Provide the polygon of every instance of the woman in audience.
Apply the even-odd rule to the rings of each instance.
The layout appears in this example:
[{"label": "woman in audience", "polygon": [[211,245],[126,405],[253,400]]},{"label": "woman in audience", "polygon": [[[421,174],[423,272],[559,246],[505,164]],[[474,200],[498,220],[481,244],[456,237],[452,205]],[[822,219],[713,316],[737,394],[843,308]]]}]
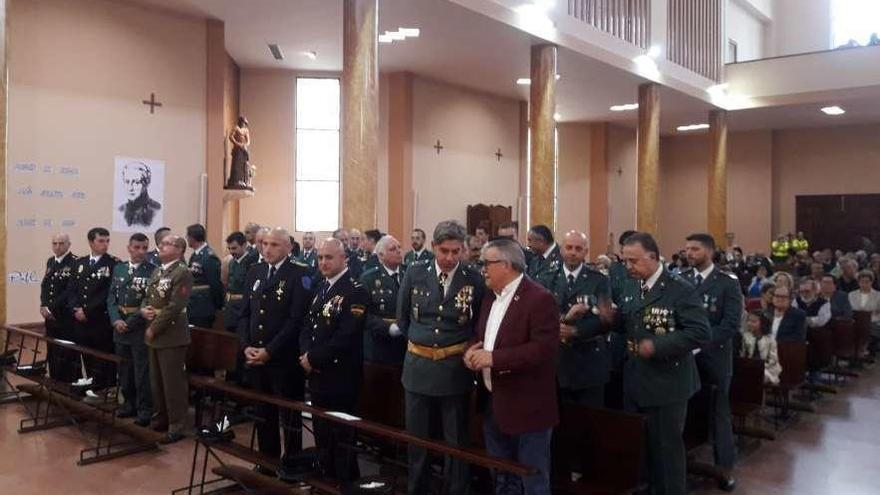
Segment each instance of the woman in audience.
[{"label": "woman in audience", "polygon": [[748,330],[743,336],[743,340],[740,352],[740,357],[755,359],[760,359],[765,362],[764,371],[764,383],[778,384],[782,369],[778,359],[777,343],[770,334],[770,322],[768,318],[759,312],[750,312],[747,318],[747,326]]},{"label": "woman in audience", "polygon": [[859,289],[849,293],[849,300],[852,307],[853,311],[866,311],[871,312],[871,349],[873,353],[877,348],[877,342],[880,337],[880,291],[873,288],[875,278],[874,273],[870,270],[862,270],[857,275]]},{"label": "woman in audience", "polygon": [[790,273],[782,271],[778,271],[771,276],[770,279],[777,287],[784,287],[788,288],[790,293],[796,292],[795,282],[794,278]]},{"label": "woman in audience", "polygon": [[611,258],[604,254],[598,256],[596,260],[596,269],[601,273],[607,276],[609,272],[609,268],[612,263]]},{"label": "woman in audience", "polygon": [[747,292],[747,296],[750,298],[754,298],[761,297],[762,292],[761,289],[768,277],[768,271],[766,266],[762,265],[758,265],[755,276],[753,277]]}]

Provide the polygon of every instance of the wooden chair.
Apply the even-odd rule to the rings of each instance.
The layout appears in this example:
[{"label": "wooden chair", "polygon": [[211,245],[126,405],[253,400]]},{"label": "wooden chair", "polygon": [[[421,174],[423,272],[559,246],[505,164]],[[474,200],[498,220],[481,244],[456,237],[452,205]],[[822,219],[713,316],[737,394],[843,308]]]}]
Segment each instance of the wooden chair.
[{"label": "wooden chair", "polygon": [[[817,328],[808,328],[807,335],[807,368],[811,375],[817,377],[822,373],[827,372],[832,368],[834,359],[833,331],[830,325]],[[812,381],[805,384],[804,388],[813,392],[829,393],[836,394],[838,388],[825,384]]]},{"label": "wooden chair", "polygon": [[791,399],[791,392],[801,387],[805,383],[807,350],[806,342],[794,341],[777,341],[779,361],[782,368],[779,384],[768,384],[764,387],[772,392],[777,400],[772,404],[777,411],[776,419],[786,418],[791,408],[807,412],[813,412],[812,408],[804,405],[793,403]]},{"label": "wooden chair", "polygon": [[833,318],[831,321],[834,361],[834,365],[830,372],[835,375],[841,377],[859,377],[858,373],[841,366],[841,361],[846,361],[851,366],[855,361],[857,357],[856,348],[856,340],[854,324],[854,320],[845,318]]},{"label": "wooden chair", "polygon": [[762,309],[761,302],[761,298],[748,298],[745,302],[745,308],[747,312],[759,311]]},{"label": "wooden chair", "polygon": [[759,359],[742,358],[736,357],[733,364],[734,368],[730,391],[730,402],[732,415],[735,419],[734,426],[734,432],[739,435],[768,440],[775,440],[776,435],[768,430],[748,425],[748,419],[757,416],[764,408],[764,362]]},{"label": "wooden chair", "polygon": [[853,311],[855,346],[855,364],[858,365],[867,360],[865,358],[871,338],[871,311]]},{"label": "wooden chair", "polygon": [[[555,428],[552,452],[553,482],[554,494],[591,494],[606,495],[630,493],[641,488],[641,468],[645,445],[645,416],[570,404],[562,404],[560,414],[560,424]],[[582,475],[576,481],[572,481],[572,472]]]}]

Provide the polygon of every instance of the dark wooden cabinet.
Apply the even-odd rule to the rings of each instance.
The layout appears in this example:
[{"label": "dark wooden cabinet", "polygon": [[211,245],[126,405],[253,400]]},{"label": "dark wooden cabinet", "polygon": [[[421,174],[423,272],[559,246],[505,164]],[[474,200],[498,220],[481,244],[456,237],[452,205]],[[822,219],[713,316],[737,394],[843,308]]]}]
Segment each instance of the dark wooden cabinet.
[{"label": "dark wooden cabinet", "polygon": [[864,249],[867,247],[863,239],[866,238],[875,246],[880,237],[880,194],[850,194],[846,195],[805,195],[796,197],[796,231],[803,231],[810,242],[811,250],[827,248],[850,250]]},{"label": "dark wooden cabinet", "polygon": [[496,237],[499,226],[512,220],[512,207],[508,206],[478,204],[467,206],[467,230],[469,234],[473,235],[478,227],[485,227],[490,237]]}]

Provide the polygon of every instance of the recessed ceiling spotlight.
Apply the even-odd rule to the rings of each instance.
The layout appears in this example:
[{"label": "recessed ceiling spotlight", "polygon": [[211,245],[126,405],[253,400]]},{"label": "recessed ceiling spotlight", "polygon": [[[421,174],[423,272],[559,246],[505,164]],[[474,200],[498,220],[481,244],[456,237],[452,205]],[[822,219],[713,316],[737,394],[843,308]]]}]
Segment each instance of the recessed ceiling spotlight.
[{"label": "recessed ceiling spotlight", "polygon": [[274,43],[269,43],[268,46],[270,52],[274,59],[279,61],[284,59],[284,56],[278,44]]},{"label": "recessed ceiling spotlight", "polygon": [[629,111],[638,109],[639,106],[638,103],[633,103],[629,104],[612,105],[609,110],[616,112]]},{"label": "recessed ceiling spotlight", "polygon": [[827,115],[835,116],[837,115],[841,115],[845,113],[844,109],[838,106],[831,106],[827,107],[821,108],[821,111]]},{"label": "recessed ceiling spotlight", "polygon": [[706,123],[701,123],[697,124],[694,124],[679,126],[678,125],[677,130],[681,132],[685,132],[699,130],[706,129],[710,128],[710,125]]},{"label": "recessed ceiling spotlight", "polygon": [[555,121],[560,121],[562,117],[561,114],[557,113],[554,113],[553,117]]},{"label": "recessed ceiling spotlight", "polygon": [[399,32],[408,38],[413,37],[419,37],[420,35],[420,29],[418,28],[404,28],[400,27],[402,28],[398,28],[398,32]]},{"label": "recessed ceiling spotlight", "polygon": [[312,60],[316,60],[317,56],[317,55],[316,51],[312,51],[304,51],[302,54],[308,58]]}]

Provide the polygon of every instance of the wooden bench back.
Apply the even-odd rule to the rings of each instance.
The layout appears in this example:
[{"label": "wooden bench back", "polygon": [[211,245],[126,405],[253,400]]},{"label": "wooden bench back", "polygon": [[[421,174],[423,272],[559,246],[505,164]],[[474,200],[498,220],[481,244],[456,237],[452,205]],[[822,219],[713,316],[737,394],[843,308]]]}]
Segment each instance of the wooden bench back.
[{"label": "wooden bench back", "polygon": [[188,350],[187,365],[188,369],[203,369],[231,371],[236,370],[239,350],[239,337],[234,333],[223,331],[191,326],[191,343]]},{"label": "wooden bench back", "polygon": [[817,328],[808,328],[807,335],[808,348],[807,361],[807,366],[810,371],[817,371],[825,369],[832,365],[834,353],[833,332],[830,322],[828,325]]},{"label": "wooden bench back", "polygon": [[782,368],[780,376],[780,385],[792,388],[796,387],[804,382],[807,369],[806,366],[806,358],[807,354],[805,342],[791,341],[777,341],[778,349],[779,362]]},{"label": "wooden bench back", "polygon": [[854,320],[846,318],[833,318],[831,322],[834,353],[836,357],[847,359],[851,359],[855,357],[856,340],[854,326]]},{"label": "wooden bench back", "polygon": [[730,391],[730,399],[731,403],[751,404],[752,405],[763,406],[764,392],[763,387],[765,362],[760,359],[755,359],[738,357],[734,359],[733,368],[733,373]]}]

